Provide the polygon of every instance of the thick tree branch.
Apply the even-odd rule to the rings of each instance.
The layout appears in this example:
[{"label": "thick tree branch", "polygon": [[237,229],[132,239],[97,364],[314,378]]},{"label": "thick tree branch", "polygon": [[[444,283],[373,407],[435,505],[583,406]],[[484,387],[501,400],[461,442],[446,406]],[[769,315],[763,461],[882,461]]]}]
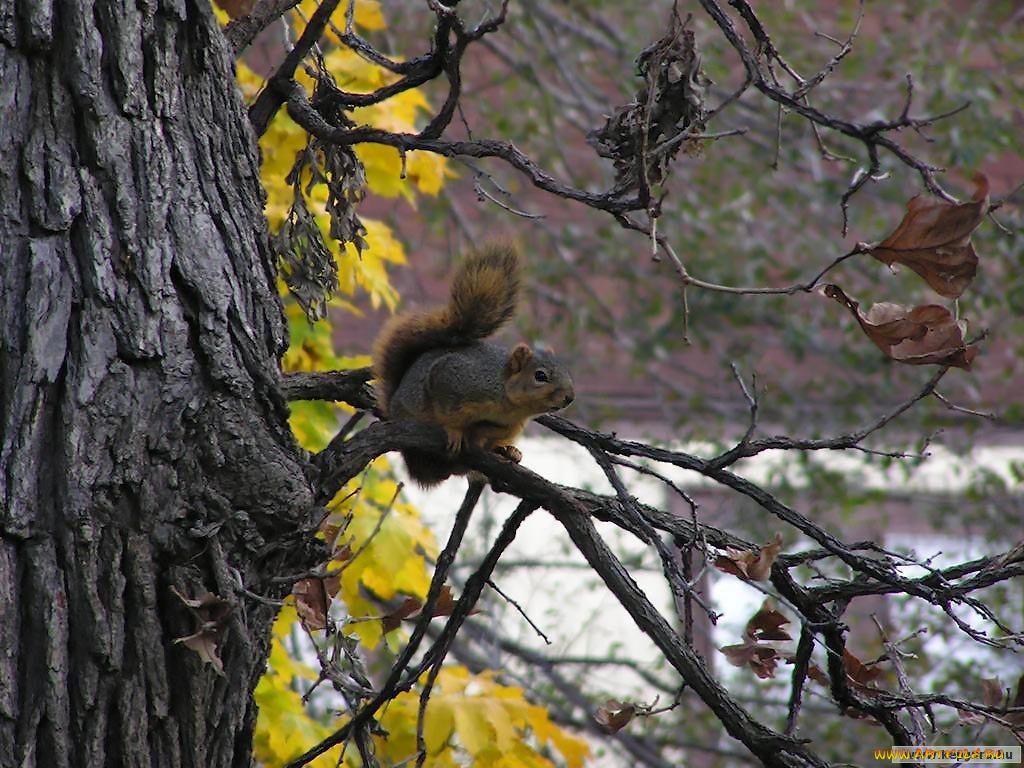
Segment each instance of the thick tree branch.
[{"label": "thick tree branch", "polygon": [[257,136],[262,136],[285,99],[280,83],[293,82],[295,72],[302,60],[309,54],[320,38],[340,0],[323,0],[306,25],[299,39],[268,82],[268,87],[261,92],[248,111],[249,119]]},{"label": "thick tree branch", "polygon": [[344,402],[358,409],[373,410],[376,406],[373,389],[369,384],[373,376],[371,368],[365,368],[349,371],[311,372],[299,372],[284,374],[281,383],[281,391],[287,401],[304,400],[320,400]]},{"label": "thick tree branch", "polygon": [[282,17],[285,13],[298,4],[301,0],[260,0],[248,15],[232,20],[223,31],[236,58],[243,52],[263,30]]}]

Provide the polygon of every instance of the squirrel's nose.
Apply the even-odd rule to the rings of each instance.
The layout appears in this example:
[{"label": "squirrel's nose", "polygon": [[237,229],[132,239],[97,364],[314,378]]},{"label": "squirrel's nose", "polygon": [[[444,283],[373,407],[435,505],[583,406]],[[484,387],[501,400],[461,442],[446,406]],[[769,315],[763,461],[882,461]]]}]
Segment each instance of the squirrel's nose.
[{"label": "squirrel's nose", "polygon": [[569,406],[574,400],[574,393],[570,392],[565,397],[561,407],[565,408]]}]

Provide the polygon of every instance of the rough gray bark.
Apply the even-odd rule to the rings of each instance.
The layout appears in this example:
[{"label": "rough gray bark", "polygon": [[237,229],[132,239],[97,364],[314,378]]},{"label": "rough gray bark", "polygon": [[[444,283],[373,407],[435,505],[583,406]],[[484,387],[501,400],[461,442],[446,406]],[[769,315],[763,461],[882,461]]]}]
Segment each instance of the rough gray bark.
[{"label": "rough gray bark", "polygon": [[[0,651],[0,765],[47,768],[113,766],[249,766],[255,711],[251,692],[264,668],[274,607],[241,594],[238,587],[275,596],[261,581],[304,556],[281,539],[302,527],[313,506],[304,457],[287,430],[285,404],[278,394],[277,360],[286,338],[262,212],[257,150],[233,80],[230,58],[206,0],[0,0]],[[215,628],[224,675],[176,640],[198,630],[197,619],[174,591],[189,599],[210,592],[226,599],[231,609]]]}]

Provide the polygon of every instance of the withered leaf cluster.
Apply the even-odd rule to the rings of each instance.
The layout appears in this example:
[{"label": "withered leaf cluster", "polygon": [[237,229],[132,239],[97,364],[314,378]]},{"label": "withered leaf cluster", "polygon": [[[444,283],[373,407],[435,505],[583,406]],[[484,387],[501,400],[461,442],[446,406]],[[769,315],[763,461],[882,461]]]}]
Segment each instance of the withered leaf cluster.
[{"label": "withered leaf cluster", "polygon": [[296,600],[296,610],[300,620],[308,631],[317,631],[327,629],[328,614],[331,602],[337,594],[340,587],[340,574],[324,578],[312,577],[301,579],[294,584],[292,592]]},{"label": "withered leaf cluster", "polygon": [[[908,201],[906,213],[897,228],[876,246],[862,245],[863,250],[887,265],[902,264],[911,269],[943,298],[958,299],[976,276],[979,260],[970,238],[989,210],[989,183],[984,175],[976,174],[973,198],[964,204],[917,196]],[[865,312],[857,301],[847,295],[837,284],[825,284],[816,288],[820,293],[846,307],[872,342],[891,359],[904,364],[953,366],[969,370],[977,352],[976,346],[965,344],[966,323],[956,318],[948,308],[935,304],[912,306],[886,302],[876,303]]]},{"label": "withered leaf cluster", "polygon": [[600,156],[611,159],[616,170],[617,187],[627,189],[641,187],[647,189],[665,180],[672,160],[682,148],[690,155],[700,151],[700,140],[685,137],[702,132],[705,126],[704,96],[710,81],[702,71],[693,31],[673,12],[670,28],[663,37],[641,52],[637,60],[637,75],[645,81],[631,102],[619,108],[607,120],[603,127],[592,132],[588,139]]},{"label": "withered leaf cluster", "polygon": [[[366,195],[365,168],[351,147],[329,143],[310,137],[307,146],[298,154],[286,181],[294,188],[293,203],[273,242],[279,261],[281,274],[289,290],[303,309],[311,323],[325,315],[327,302],[338,289],[338,266],[317,221],[308,209],[305,199],[317,185],[324,185],[327,195],[325,206],[330,221],[329,234],[342,247],[351,242],[359,254],[367,247],[365,227],[356,212],[356,206]],[[323,95],[337,90],[330,72],[320,65],[312,101],[321,114],[340,126],[355,127],[354,123],[343,110],[331,107],[332,101]]]},{"label": "withered leaf cluster", "polygon": [[789,619],[777,610],[773,598],[767,598],[757,612],[749,619],[744,631],[744,638],[742,643],[719,648],[731,664],[738,667],[748,666],[759,678],[766,679],[774,677],[779,660],[792,658],[792,652],[783,645],[792,640],[791,635],[783,628],[789,623]]},{"label": "withered leaf cluster", "polygon": [[200,591],[195,598],[187,598],[172,587],[172,591],[190,610],[197,624],[196,631],[190,635],[174,639],[174,642],[182,644],[198,654],[202,661],[211,665],[220,675],[224,674],[223,663],[219,655],[219,646],[224,633],[226,621],[231,611],[230,604],[222,597],[204,590]]},{"label": "withered leaf cluster", "polygon": [[782,548],[782,538],[781,533],[777,533],[771,541],[764,544],[759,551],[726,548],[725,553],[716,557],[714,563],[715,567],[724,572],[752,581],[763,581],[768,578],[772,565]]}]

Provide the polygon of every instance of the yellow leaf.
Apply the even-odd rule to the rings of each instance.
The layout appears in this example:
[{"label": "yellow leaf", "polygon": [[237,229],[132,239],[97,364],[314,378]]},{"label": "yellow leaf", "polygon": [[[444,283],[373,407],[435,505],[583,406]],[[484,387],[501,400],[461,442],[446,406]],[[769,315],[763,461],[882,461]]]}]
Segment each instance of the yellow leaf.
[{"label": "yellow leaf", "polygon": [[[358,555],[346,563],[341,576],[339,595],[346,605],[350,614],[355,617],[380,615],[380,606],[368,599],[367,590],[381,599],[389,599],[399,593],[424,598],[429,587],[430,575],[424,555],[435,556],[438,550],[434,534],[421,522],[417,509],[396,497],[397,483],[384,473],[388,463],[384,460],[379,460],[371,466],[375,469],[361,477],[362,486],[358,495],[353,495],[354,485],[343,488],[329,505],[333,515],[352,515],[347,527],[339,536],[339,544],[345,544]],[[352,629],[368,647],[376,647],[382,637],[380,621],[364,621],[352,625]]]},{"label": "yellow leaf", "polygon": [[[563,731],[550,723],[546,710],[526,702],[520,689],[503,686],[495,682],[491,673],[473,674],[463,667],[455,666],[441,669],[427,707],[424,729],[431,765],[471,764],[475,768],[494,766],[502,768],[549,768],[553,765],[532,745],[535,741],[540,747],[551,746],[560,752],[570,768],[580,768],[589,751],[585,741]],[[402,694],[394,700],[382,718],[382,726],[393,736],[379,740],[380,754],[398,760],[415,752],[414,741],[409,741],[404,732],[414,726],[418,711],[418,692],[412,691]],[[455,746],[449,745],[454,734]]]},{"label": "yellow leaf", "polygon": [[[354,13],[354,22],[356,26],[371,31],[384,29],[386,26],[382,12],[378,0],[358,0],[355,6]],[[349,0],[353,2],[356,0]]]},{"label": "yellow leaf", "polygon": [[457,176],[446,159],[433,153],[425,152],[409,152],[407,156],[407,177],[409,181],[415,184],[419,192],[435,196],[439,193],[445,180]]},{"label": "yellow leaf", "polygon": [[495,765],[499,768],[553,768],[553,763],[532,749],[525,742],[517,742],[510,751],[501,756]]},{"label": "yellow leaf", "polygon": [[402,178],[402,162],[397,149],[379,144],[363,144],[356,147],[356,153],[366,170],[368,184],[375,194],[391,198],[404,194],[408,198],[413,195],[413,190],[407,180]]},{"label": "yellow leaf", "polygon": [[285,314],[289,323],[290,337],[290,345],[282,360],[282,368],[286,371],[310,371],[339,368],[339,363],[334,351],[332,335],[333,326],[329,319],[325,318],[313,324],[309,323],[303,311],[296,302],[290,300],[285,302]]},{"label": "yellow leaf", "polygon": [[495,727],[488,719],[487,715],[477,702],[471,700],[467,700],[453,707],[454,722],[459,741],[470,754],[477,757],[486,752],[491,746],[495,739]]},{"label": "yellow leaf", "polygon": [[538,741],[542,744],[551,744],[565,759],[567,768],[582,768],[586,759],[590,753],[590,748],[586,741],[565,731],[551,722],[544,708],[538,707],[541,712],[531,719],[531,728]]},{"label": "yellow leaf", "polygon": [[480,707],[481,714],[487,719],[495,734],[495,743],[500,753],[504,753],[511,749],[517,737],[516,726],[516,719],[512,712],[499,700],[484,701]]},{"label": "yellow leaf", "polygon": [[336,415],[339,411],[339,407],[335,404],[322,401],[296,401],[291,403],[291,412],[289,416],[289,426],[301,446],[308,451],[317,452],[325,448],[333,437],[338,427],[338,420]]},{"label": "yellow leaf", "polygon": [[455,725],[453,714],[449,708],[439,707],[432,707],[428,705],[424,720],[424,740],[429,753],[436,754],[446,748],[453,733]]}]

